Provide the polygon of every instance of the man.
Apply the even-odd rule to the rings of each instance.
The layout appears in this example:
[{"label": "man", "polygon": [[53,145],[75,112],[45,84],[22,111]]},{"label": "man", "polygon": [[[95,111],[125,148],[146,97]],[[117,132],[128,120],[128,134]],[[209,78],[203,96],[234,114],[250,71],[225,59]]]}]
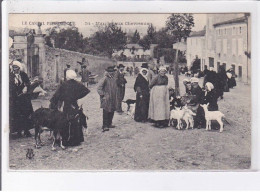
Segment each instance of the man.
[{"label": "man", "polygon": [[153,62],[148,64],[146,63],[143,63],[142,66],[146,66],[146,64],[148,65],[148,69],[149,69],[147,77],[148,78],[148,82],[151,83],[152,79],[157,75],[157,71],[156,70],[155,65]]},{"label": "man", "polygon": [[67,70],[69,70],[71,66],[69,64],[65,65],[67,66],[64,70],[64,81],[66,81],[67,80],[66,75]]},{"label": "man", "polygon": [[123,64],[119,64],[118,69],[116,73],[117,85],[117,103],[116,110],[118,113],[122,113],[123,112],[122,109],[122,102],[124,98],[125,94],[125,86],[127,82],[124,76],[124,70],[125,66]]},{"label": "man", "polygon": [[110,128],[114,128],[116,126],[112,125],[112,121],[114,116],[114,112],[116,109],[116,98],[117,84],[117,80],[115,74],[115,70],[114,66],[110,66],[106,69],[106,73],[104,78],[102,78],[98,84],[97,91],[100,96],[101,106],[101,107],[103,110],[103,125],[102,127],[103,131],[101,132],[109,131]]},{"label": "man", "polygon": [[87,87],[88,87],[89,79],[90,72],[88,70],[86,65],[82,65],[82,70],[81,74],[82,78],[81,80],[83,84]]}]

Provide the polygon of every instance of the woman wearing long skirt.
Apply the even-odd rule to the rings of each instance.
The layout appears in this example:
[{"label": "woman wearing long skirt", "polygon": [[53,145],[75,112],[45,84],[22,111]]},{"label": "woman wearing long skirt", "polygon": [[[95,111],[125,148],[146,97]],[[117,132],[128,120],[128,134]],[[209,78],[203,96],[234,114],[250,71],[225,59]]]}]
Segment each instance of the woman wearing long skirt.
[{"label": "woman wearing long skirt", "polygon": [[147,74],[148,76],[148,66],[147,64],[143,64],[139,74],[138,75],[135,82],[134,89],[136,93],[136,103],[134,120],[138,122],[146,122],[148,118],[149,100],[150,96],[149,91],[149,84]]},{"label": "woman wearing long skirt", "polygon": [[150,84],[151,91],[150,95],[149,112],[149,118],[154,121],[155,121],[155,126],[158,127],[162,128],[167,126],[168,125],[168,121],[170,117],[170,110],[169,93],[168,86],[167,88],[168,82],[168,78],[166,74],[167,71],[165,67],[160,67],[159,70],[159,74],[154,78]]}]

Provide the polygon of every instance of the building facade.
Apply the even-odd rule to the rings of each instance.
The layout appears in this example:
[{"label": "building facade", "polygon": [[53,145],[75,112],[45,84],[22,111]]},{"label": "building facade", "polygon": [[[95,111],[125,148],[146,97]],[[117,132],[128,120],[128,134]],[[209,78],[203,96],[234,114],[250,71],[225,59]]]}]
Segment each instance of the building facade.
[{"label": "building facade", "polygon": [[195,32],[191,33],[190,37],[187,38],[187,51],[186,53],[187,65],[189,68],[191,67],[193,62],[196,58],[197,56],[200,60],[201,58],[201,66],[203,62],[204,64],[205,56],[205,30],[201,30],[203,31]]},{"label": "building facade", "polygon": [[223,65],[227,70],[233,67],[238,80],[245,82],[250,82],[251,74],[251,62],[250,58],[251,52],[250,44],[251,46],[250,34],[251,24],[250,15],[242,13],[240,14],[207,14],[207,22],[205,28],[205,32],[203,36],[202,31],[193,33],[191,35],[187,40],[187,65],[189,66],[192,62],[192,61],[197,55],[201,62],[201,70],[205,70],[205,66],[209,67],[213,67],[214,71],[218,71],[220,65]]}]

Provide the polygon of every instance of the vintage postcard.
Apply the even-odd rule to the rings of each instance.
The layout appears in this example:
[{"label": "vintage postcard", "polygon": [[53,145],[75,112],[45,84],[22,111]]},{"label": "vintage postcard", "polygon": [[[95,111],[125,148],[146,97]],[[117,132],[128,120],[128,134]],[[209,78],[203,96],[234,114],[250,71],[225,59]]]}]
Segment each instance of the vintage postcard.
[{"label": "vintage postcard", "polygon": [[242,12],[232,13],[205,13],[198,13],[136,14],[138,13],[104,14],[40,14],[12,13],[8,14],[9,24],[9,154],[9,170],[143,170],[147,171],[176,170],[250,170],[251,166],[251,24],[251,14]]}]

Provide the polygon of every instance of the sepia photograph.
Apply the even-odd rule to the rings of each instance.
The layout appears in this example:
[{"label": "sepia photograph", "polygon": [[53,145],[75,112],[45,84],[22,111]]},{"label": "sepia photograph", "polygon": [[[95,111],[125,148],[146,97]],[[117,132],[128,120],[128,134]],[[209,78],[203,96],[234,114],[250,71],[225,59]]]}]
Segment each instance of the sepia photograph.
[{"label": "sepia photograph", "polygon": [[252,115],[251,104],[251,14],[238,12],[222,13],[198,13],[76,13],[51,14],[37,13],[12,13],[8,14],[9,76],[9,171],[26,170],[38,171],[43,170],[115,171],[177,171],[208,170],[227,171],[251,169],[251,119]]}]

